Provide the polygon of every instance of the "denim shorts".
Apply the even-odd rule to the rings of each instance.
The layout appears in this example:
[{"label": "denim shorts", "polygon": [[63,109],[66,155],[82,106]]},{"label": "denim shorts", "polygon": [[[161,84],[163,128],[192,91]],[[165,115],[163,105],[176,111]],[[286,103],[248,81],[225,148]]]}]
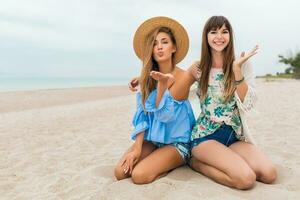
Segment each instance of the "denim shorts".
[{"label": "denim shorts", "polygon": [[228,147],[234,143],[240,140],[237,139],[235,132],[231,126],[224,124],[219,128],[213,133],[209,135],[199,138],[195,139],[192,141],[191,142],[191,148],[192,148],[196,146],[205,141],[210,140],[214,140],[219,142],[223,144]]},{"label": "denim shorts", "polygon": [[159,148],[164,146],[169,145],[174,146],[179,153],[183,159],[186,164],[189,160],[191,155],[190,148],[190,143],[184,143],[180,142],[168,144],[160,143],[158,142],[154,142],[152,141],[153,144]]}]

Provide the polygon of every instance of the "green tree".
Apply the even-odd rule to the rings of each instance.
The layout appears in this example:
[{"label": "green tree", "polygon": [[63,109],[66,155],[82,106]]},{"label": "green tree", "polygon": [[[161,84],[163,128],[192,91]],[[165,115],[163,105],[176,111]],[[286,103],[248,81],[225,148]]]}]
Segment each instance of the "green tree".
[{"label": "green tree", "polygon": [[291,66],[284,71],[288,72],[292,72],[294,76],[296,79],[300,79],[300,52],[298,52],[295,56],[291,56],[287,58],[283,57],[285,56],[279,55],[280,60],[279,61],[279,62],[290,65]]}]

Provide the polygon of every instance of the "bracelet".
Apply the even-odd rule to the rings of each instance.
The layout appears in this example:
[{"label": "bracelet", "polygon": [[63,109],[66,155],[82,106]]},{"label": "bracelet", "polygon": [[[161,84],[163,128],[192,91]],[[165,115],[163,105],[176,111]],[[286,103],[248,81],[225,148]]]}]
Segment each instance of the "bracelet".
[{"label": "bracelet", "polygon": [[244,77],[240,80],[235,80],[235,84],[236,86],[243,82],[244,81]]}]

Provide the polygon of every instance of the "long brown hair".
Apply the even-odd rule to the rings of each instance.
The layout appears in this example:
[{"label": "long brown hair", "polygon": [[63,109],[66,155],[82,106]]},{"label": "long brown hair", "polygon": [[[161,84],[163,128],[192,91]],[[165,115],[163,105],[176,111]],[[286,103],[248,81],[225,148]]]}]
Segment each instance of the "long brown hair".
[{"label": "long brown hair", "polygon": [[[159,66],[158,64],[153,57],[152,53],[156,37],[158,33],[163,32],[169,35],[170,38],[172,43],[176,48],[176,41],[174,36],[170,28],[164,27],[160,27],[158,28],[157,28],[151,32],[150,32],[146,38],[146,42],[145,42],[143,58],[142,63],[143,61],[143,67],[141,72],[140,79],[139,79],[142,96],[142,104],[145,105],[145,102],[150,93],[156,88],[157,83],[158,82],[151,77],[150,76],[150,72],[153,71],[159,71]],[[172,64],[174,68],[174,53],[173,52],[172,57]]]},{"label": "long brown hair", "polygon": [[233,62],[235,58],[234,50],[233,31],[231,25],[227,19],[223,16],[213,16],[209,18],[204,27],[202,35],[202,39],[201,56],[200,60],[199,71],[201,72],[201,76],[198,84],[201,100],[205,99],[207,95],[208,85],[209,79],[209,75],[212,65],[212,53],[208,41],[207,36],[210,31],[220,29],[224,24],[228,30],[230,35],[230,40],[228,44],[223,51],[223,61],[224,83],[224,95],[226,103],[233,95],[235,90],[234,79],[234,75],[232,67]]}]

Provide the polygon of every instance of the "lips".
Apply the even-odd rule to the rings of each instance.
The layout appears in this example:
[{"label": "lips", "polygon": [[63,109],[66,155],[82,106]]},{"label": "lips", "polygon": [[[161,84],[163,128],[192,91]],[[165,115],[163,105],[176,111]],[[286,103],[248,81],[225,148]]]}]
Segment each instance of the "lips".
[{"label": "lips", "polygon": [[159,52],[156,54],[160,57],[161,57],[165,54],[163,52]]},{"label": "lips", "polygon": [[223,45],[225,42],[215,42],[213,43],[219,46]]}]

